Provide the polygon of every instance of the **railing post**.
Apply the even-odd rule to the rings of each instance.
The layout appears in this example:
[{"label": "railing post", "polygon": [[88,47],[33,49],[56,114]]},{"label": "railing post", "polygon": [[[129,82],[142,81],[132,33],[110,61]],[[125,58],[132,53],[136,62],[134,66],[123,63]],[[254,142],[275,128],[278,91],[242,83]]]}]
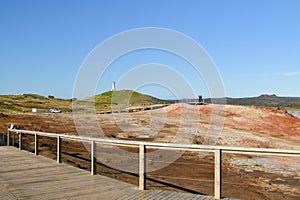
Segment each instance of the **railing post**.
[{"label": "railing post", "polygon": [[19,132],[19,150],[22,150],[22,134],[23,133]]},{"label": "railing post", "polygon": [[61,163],[61,137],[59,136],[57,136],[57,163]]},{"label": "railing post", "polygon": [[221,199],[221,192],[222,176],[221,172],[222,162],[221,153],[222,155],[221,149],[215,149],[214,160],[215,158],[214,175],[214,191],[215,199]]},{"label": "railing post", "polygon": [[7,137],[7,146],[10,146],[10,130],[8,130]]},{"label": "railing post", "polygon": [[38,135],[39,134],[35,133],[35,155],[38,155]]},{"label": "railing post", "polygon": [[139,189],[141,190],[145,190],[146,188],[146,163],[145,154],[146,146],[142,144],[140,144],[139,149]]},{"label": "railing post", "polygon": [[94,140],[92,140],[91,143],[91,175],[95,175],[96,174],[96,170],[97,170],[96,168],[97,164],[96,166],[97,162],[97,157],[96,152],[97,154],[96,144]]}]

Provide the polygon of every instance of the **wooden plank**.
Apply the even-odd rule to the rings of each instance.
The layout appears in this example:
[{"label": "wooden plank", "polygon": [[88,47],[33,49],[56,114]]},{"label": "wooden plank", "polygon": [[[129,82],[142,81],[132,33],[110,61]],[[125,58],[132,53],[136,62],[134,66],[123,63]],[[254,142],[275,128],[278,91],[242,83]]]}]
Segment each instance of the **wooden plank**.
[{"label": "wooden plank", "polygon": [[[81,181],[76,184],[70,180],[71,181],[61,181],[60,184],[56,185],[48,185],[37,187],[30,189],[32,187],[28,186],[27,188],[22,188],[24,193],[26,192],[26,196],[31,197],[36,197],[37,199],[44,196],[53,196],[53,193],[55,193],[54,197],[57,199],[65,198],[75,196],[78,198],[78,196],[83,195],[91,195],[95,197],[95,193],[99,193],[99,188],[97,184],[93,184],[92,180],[88,180],[86,179],[85,181]],[[100,190],[101,191],[102,187]]]},{"label": "wooden plank", "polygon": [[61,138],[60,136],[57,136],[57,163],[61,163],[61,150],[62,146],[60,145],[62,145]]},{"label": "wooden plank", "polygon": [[10,130],[8,130],[7,137],[7,146],[10,146]]},{"label": "wooden plank", "polygon": [[141,193],[135,191],[132,193],[126,194],[126,195],[118,199],[126,200],[128,200],[139,199],[140,197],[140,195]]},{"label": "wooden plank", "polygon": [[35,133],[35,142],[34,143],[35,155],[38,155],[38,145],[39,147],[38,139],[38,135],[39,134]]},{"label": "wooden plank", "polygon": [[173,192],[167,191],[163,191],[163,194],[160,195],[166,199],[177,199],[175,198],[179,195],[178,194]]},{"label": "wooden plank", "polygon": [[22,150],[22,132],[20,132],[19,135],[19,150]]},{"label": "wooden plank", "polygon": [[215,161],[214,174],[214,194],[215,199],[221,199],[221,153],[222,153],[220,149],[216,149],[215,152],[215,156],[214,156]]},{"label": "wooden plank", "polygon": [[145,195],[146,199],[149,200],[153,199],[154,200],[158,199],[165,195],[165,191],[155,191],[153,190],[151,191],[152,190],[148,191]]},{"label": "wooden plank", "polygon": [[145,178],[146,174],[145,173],[146,162],[145,155],[145,145],[141,144],[139,148],[139,189],[141,190],[145,190],[146,181]]},{"label": "wooden plank", "polygon": [[95,175],[96,174],[97,158],[97,150],[96,146],[97,148],[95,141],[91,141],[91,175]]},{"label": "wooden plank", "polygon": [[13,194],[4,187],[0,185],[0,199],[7,200],[17,200]]},{"label": "wooden plank", "polygon": [[[138,191],[140,192],[135,192],[134,195],[131,195],[130,198],[126,197],[127,200],[135,200],[146,199],[145,196],[146,191]],[[116,199],[123,200],[123,197],[120,197]]]},{"label": "wooden plank", "polygon": [[135,198],[135,196],[140,192],[138,192],[135,190],[130,190],[132,191],[129,190],[127,194],[122,197],[116,199],[129,200],[131,200]]}]

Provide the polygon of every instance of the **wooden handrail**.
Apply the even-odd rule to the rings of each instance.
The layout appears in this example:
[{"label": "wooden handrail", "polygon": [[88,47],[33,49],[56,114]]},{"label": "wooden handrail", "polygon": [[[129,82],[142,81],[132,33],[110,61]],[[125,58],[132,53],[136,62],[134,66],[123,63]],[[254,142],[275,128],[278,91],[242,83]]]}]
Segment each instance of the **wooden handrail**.
[{"label": "wooden handrail", "polygon": [[113,139],[99,138],[61,134],[43,132],[24,130],[15,129],[11,126],[8,130],[8,140],[7,144],[9,147],[9,134],[12,132],[18,133],[20,137],[19,138],[19,149],[22,150],[22,134],[30,134],[35,136],[35,155],[38,155],[38,136],[53,137],[57,138],[57,162],[60,163],[61,161],[61,139],[67,139],[83,141],[87,141],[91,143],[91,174],[95,174],[96,168],[96,147],[95,143],[109,144],[116,145],[135,146],[139,148],[139,188],[143,191],[146,187],[146,148],[150,148],[174,150],[202,151],[207,152],[214,152],[215,157],[214,168],[214,187],[215,199],[221,199],[222,172],[221,168],[222,164],[222,153],[241,154],[255,154],[275,156],[291,156],[300,157],[300,150],[279,149],[269,148],[256,148],[240,147],[218,146],[207,145],[189,144],[165,143],[155,142],[133,141]]},{"label": "wooden handrail", "polygon": [[241,147],[219,146],[207,145],[189,144],[171,143],[149,142],[139,141],[121,140],[115,139],[97,138],[81,136],[69,135],[65,134],[61,134],[42,132],[25,130],[13,129],[7,129],[11,132],[22,133],[41,136],[54,137],[59,137],[67,139],[71,139],[83,141],[93,141],[101,143],[112,144],[135,145],[133,146],[146,145],[155,148],[163,147],[172,149],[194,149],[198,151],[213,151],[217,149],[223,150],[223,152],[230,153],[241,152],[250,153],[252,152],[260,154],[268,153],[275,154],[279,153],[280,154],[289,154],[289,156],[293,154],[300,157],[300,150],[281,149],[267,148],[255,148]]}]

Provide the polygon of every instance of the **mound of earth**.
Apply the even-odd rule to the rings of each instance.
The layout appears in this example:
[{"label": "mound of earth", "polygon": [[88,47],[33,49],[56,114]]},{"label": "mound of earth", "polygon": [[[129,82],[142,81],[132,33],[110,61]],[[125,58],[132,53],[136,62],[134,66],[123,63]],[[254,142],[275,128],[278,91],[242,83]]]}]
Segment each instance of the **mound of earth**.
[{"label": "mound of earth", "polygon": [[[290,148],[300,148],[298,144],[300,143],[300,119],[289,114],[285,109],[267,108],[257,107],[253,106],[249,107],[245,106],[220,105],[193,106],[185,104],[174,104],[164,109],[169,117],[178,119],[179,124],[182,115],[190,115],[198,117],[199,121],[199,127],[200,132],[204,132],[208,130],[208,125],[213,124],[212,119],[222,119],[224,122],[224,128],[220,135],[220,143],[227,145],[261,147],[266,147],[281,148],[283,143],[291,144]],[[232,129],[236,134],[232,136],[236,138],[235,143],[226,144],[226,141],[222,141],[228,133],[229,135]],[[260,137],[266,141],[268,140],[270,144],[262,144],[254,139]],[[253,135],[252,141],[248,138]],[[278,146],[275,144],[278,143]]]}]

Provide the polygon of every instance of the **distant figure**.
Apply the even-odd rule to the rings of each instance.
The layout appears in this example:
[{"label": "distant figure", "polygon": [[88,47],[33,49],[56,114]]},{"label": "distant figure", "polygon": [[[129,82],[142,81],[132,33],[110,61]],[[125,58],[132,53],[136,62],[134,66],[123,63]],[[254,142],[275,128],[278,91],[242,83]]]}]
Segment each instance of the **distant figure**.
[{"label": "distant figure", "polygon": [[115,82],[112,82],[112,87],[111,91],[116,91],[116,87]]}]

